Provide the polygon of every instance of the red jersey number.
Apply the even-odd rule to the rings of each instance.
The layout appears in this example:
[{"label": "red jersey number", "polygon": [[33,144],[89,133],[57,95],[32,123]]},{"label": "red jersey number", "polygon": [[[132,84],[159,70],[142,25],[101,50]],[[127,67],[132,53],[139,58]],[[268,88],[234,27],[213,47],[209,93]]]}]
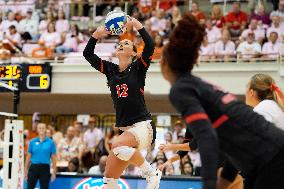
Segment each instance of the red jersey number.
[{"label": "red jersey number", "polygon": [[121,84],[123,85],[117,85],[116,87],[118,98],[123,97],[127,97],[128,95],[127,90],[128,92],[128,86],[125,84]]}]

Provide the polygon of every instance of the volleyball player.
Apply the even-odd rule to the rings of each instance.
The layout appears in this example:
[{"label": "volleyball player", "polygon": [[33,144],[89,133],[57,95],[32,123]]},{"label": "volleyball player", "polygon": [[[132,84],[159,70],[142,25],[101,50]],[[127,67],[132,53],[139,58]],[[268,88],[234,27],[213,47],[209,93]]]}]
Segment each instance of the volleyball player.
[{"label": "volleyball player", "polygon": [[106,75],[116,113],[116,127],[125,132],[116,139],[112,145],[112,151],[108,157],[104,176],[105,189],[118,189],[117,179],[121,176],[122,172],[127,168],[130,163],[140,167],[142,171],[142,176],[146,178],[147,182],[147,189],[157,189],[159,186],[161,175],[161,171],[152,167],[142,156],[139,150],[149,148],[154,141],[156,136],[156,128],[151,120],[151,116],[146,106],[144,98],[144,90],[146,73],[150,65],[150,57],[152,56],[154,49],[154,45],[153,41],[141,23],[134,18],[128,18],[127,27],[133,27],[137,30],[144,40],[145,46],[141,57],[137,56],[136,49],[132,41],[126,39],[119,42],[118,46],[116,49],[116,56],[119,61],[119,65],[103,60],[94,54],[94,49],[98,40],[106,37],[109,33],[104,27],[100,27],[94,32],[87,45],[83,54],[86,60],[97,70]]},{"label": "volleyball player", "polygon": [[273,123],[278,127],[284,130],[284,96],[283,94],[271,76],[264,74],[255,74],[250,80],[247,86],[246,95],[246,104],[252,107],[254,111],[264,116],[266,120],[267,120]]},{"label": "volleyball player", "polygon": [[[271,123],[265,120],[264,117],[254,112],[251,108],[237,100],[233,95],[224,92],[219,88],[198,78],[191,73],[194,66],[197,62],[199,48],[203,39],[206,34],[204,29],[191,14],[186,14],[180,21],[170,36],[169,42],[163,52],[163,56],[161,62],[161,70],[164,77],[171,84],[171,88],[169,96],[171,102],[178,111],[182,114],[187,125],[187,131],[191,131],[196,142],[201,156],[202,166],[201,175],[203,179],[203,189],[225,188],[233,181],[236,174],[240,171],[241,175],[245,178],[245,188],[254,189],[277,189],[284,186],[284,132]],[[225,154],[228,163],[225,164],[221,174],[221,178],[216,183],[217,177],[217,163],[219,150]],[[186,139],[190,138],[189,132],[186,132]],[[190,149],[189,145],[186,150]]]}]

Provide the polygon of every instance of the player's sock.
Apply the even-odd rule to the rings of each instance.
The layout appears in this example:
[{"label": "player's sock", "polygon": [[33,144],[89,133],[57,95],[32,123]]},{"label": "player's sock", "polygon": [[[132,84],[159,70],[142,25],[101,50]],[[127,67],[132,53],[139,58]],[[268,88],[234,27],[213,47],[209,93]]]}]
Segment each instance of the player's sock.
[{"label": "player's sock", "polygon": [[118,183],[118,179],[110,178],[103,177],[104,187],[104,189],[119,189]]}]

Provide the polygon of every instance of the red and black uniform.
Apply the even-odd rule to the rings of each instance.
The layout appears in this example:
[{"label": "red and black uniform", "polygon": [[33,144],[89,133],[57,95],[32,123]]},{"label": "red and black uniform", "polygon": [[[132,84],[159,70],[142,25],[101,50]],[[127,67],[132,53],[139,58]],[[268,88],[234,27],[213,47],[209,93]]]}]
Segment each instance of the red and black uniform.
[{"label": "red and black uniform", "polygon": [[152,39],[145,29],[143,28],[138,31],[143,39],[145,46],[141,57],[131,63],[123,72],[119,72],[119,66],[111,62],[103,60],[94,54],[94,50],[97,40],[96,38],[91,37],[83,53],[86,60],[97,70],[106,75],[109,87],[110,87],[111,95],[116,113],[116,127],[123,127],[130,126],[138,122],[147,120],[151,120],[151,115],[146,106],[144,98],[144,90],[146,75],[146,73],[150,65],[152,55],[154,51],[154,43]]},{"label": "red and black uniform", "polygon": [[[183,116],[187,124],[187,130],[191,132],[198,147],[201,155],[202,167],[201,174],[204,180],[204,188],[215,188],[218,156],[219,149],[226,157],[230,163],[224,165],[224,174],[229,178],[228,170],[237,173],[237,171],[233,171],[231,164],[246,178],[246,185],[253,189],[271,188],[271,182],[269,188],[266,184],[273,181],[276,185],[284,187],[284,179],[273,180],[272,176],[277,178],[284,177],[284,132],[265,120],[262,116],[254,112],[251,108],[239,101],[231,94],[223,92],[221,89],[198,78],[188,73],[179,76],[173,85],[170,92],[170,100],[175,107]],[[186,132],[186,139],[192,138],[190,132]],[[260,179],[266,174],[270,176],[264,179]],[[278,167],[274,164],[277,162]]]}]

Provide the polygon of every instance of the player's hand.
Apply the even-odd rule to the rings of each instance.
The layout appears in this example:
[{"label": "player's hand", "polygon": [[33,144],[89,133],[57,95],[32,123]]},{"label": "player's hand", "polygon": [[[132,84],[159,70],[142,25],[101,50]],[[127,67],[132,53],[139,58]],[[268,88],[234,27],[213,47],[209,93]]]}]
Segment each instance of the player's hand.
[{"label": "player's hand", "polygon": [[101,27],[98,27],[94,33],[93,32],[92,37],[94,37],[96,39],[100,39],[105,37],[109,35],[111,33],[103,26],[99,26]]},{"label": "player's hand", "polygon": [[53,182],[56,178],[56,173],[52,173],[51,178],[51,182]]},{"label": "player's hand", "polygon": [[169,151],[173,150],[172,149],[172,144],[170,143],[166,143],[168,144],[161,144],[159,147],[160,150],[164,152]]},{"label": "player's hand", "polygon": [[169,160],[167,161],[163,164],[159,166],[158,167],[159,170],[162,171],[166,168],[166,167],[171,166],[171,162]]},{"label": "player's hand", "polygon": [[137,30],[139,30],[143,28],[143,25],[135,18],[128,16],[127,17],[127,24],[126,22],[125,27],[129,28],[132,27],[133,27]]},{"label": "player's hand", "polygon": [[232,183],[229,181],[225,179],[220,176],[219,176],[217,180],[217,189],[228,189],[228,188]]}]

